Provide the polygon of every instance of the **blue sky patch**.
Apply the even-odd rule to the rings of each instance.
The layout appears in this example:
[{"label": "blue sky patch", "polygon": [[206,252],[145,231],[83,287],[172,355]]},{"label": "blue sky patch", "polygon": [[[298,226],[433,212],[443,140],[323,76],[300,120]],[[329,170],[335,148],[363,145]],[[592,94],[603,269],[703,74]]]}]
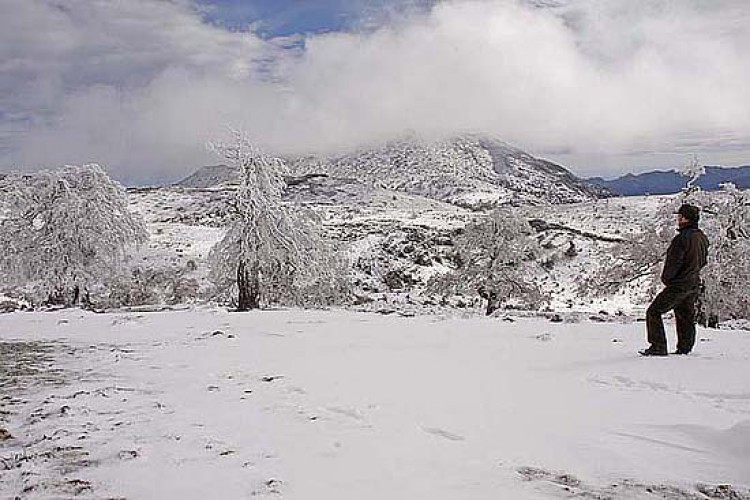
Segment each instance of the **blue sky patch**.
[{"label": "blue sky patch", "polygon": [[365,28],[370,28],[392,15],[408,12],[424,11],[440,0],[194,0],[206,21],[234,31],[244,31],[253,25],[253,31],[262,37],[269,38],[299,34],[309,34]]},{"label": "blue sky patch", "polygon": [[353,23],[354,16],[352,10],[345,5],[353,3],[345,0],[199,0],[197,4],[205,10],[204,18],[208,21],[231,30],[243,31],[252,25],[256,25],[256,32],[265,37],[284,36],[301,33],[316,33],[346,29]]}]

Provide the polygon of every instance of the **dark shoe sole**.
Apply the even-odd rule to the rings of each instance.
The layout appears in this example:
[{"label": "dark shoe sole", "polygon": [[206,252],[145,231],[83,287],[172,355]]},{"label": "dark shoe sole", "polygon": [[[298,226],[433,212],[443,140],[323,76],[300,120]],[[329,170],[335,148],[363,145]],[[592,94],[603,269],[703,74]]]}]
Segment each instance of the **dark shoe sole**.
[{"label": "dark shoe sole", "polygon": [[664,357],[668,355],[666,352],[655,352],[647,350],[643,350],[639,351],[640,355],[648,357],[651,356],[660,357]]}]

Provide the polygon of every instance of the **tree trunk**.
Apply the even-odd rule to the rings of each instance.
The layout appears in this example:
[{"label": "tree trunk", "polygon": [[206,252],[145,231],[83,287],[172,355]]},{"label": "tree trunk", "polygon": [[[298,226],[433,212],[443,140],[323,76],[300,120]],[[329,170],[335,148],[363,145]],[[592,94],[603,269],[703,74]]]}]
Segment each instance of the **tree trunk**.
[{"label": "tree trunk", "polygon": [[90,293],[85,285],[82,290],[79,285],[75,285],[73,289],[73,300],[72,305],[80,307],[86,309],[91,309]]},{"label": "tree trunk", "polygon": [[709,328],[717,328],[719,321],[718,315],[714,311],[710,310],[710,306],[707,305],[706,296],[706,288],[704,283],[701,283],[700,292],[695,305],[696,315],[695,317],[696,323]]},{"label": "tree trunk", "polygon": [[705,291],[702,287],[701,293],[696,301],[695,310],[696,308],[696,314],[695,319],[696,323],[702,326],[710,328],[718,328],[719,322],[718,314],[712,311],[706,306],[705,299]]},{"label": "tree trunk", "polygon": [[260,306],[260,291],[259,268],[257,262],[252,264],[249,269],[244,260],[241,260],[237,269],[237,283],[239,292],[238,311],[247,311],[253,309],[258,309]]},{"label": "tree trunk", "polygon": [[498,308],[498,297],[496,292],[492,291],[488,292],[487,300],[486,315],[489,316],[495,312]]},{"label": "tree trunk", "polygon": [[708,316],[704,302],[702,293],[696,301],[695,307],[696,313],[695,317],[696,323],[702,326],[706,327],[708,322]]},{"label": "tree trunk", "polygon": [[486,315],[489,316],[498,309],[498,296],[497,292],[493,290],[489,290],[484,287],[480,287],[478,291],[479,294],[483,299],[487,300]]}]

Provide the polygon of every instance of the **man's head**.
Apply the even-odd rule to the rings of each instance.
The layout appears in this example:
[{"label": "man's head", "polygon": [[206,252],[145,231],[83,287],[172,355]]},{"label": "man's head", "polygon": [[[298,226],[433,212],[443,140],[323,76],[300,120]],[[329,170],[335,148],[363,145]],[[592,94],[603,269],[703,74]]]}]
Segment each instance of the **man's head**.
[{"label": "man's head", "polygon": [[698,224],[700,217],[700,211],[698,207],[688,204],[682,204],[676,213],[678,217],[677,216],[678,225],[681,227],[691,224]]}]

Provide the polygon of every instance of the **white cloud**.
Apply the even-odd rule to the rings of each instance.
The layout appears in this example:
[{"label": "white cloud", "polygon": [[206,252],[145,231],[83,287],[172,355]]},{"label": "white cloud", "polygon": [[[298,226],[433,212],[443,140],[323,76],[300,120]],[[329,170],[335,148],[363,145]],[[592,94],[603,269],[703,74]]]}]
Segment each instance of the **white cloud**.
[{"label": "white cloud", "polygon": [[246,128],[264,146],[278,152],[347,147],[413,130],[428,134],[446,134],[464,130],[486,131],[537,153],[562,160],[580,174],[611,173],[640,164],[656,166],[682,164],[689,153],[698,152],[706,162],[750,162],[750,98],[745,88],[749,77],[750,7],[742,0],[664,2],[653,0],[560,0],[536,7],[539,2],[507,0],[444,1],[425,14],[408,16],[366,33],[337,33],[307,37],[302,50],[297,40],[264,41],[248,33],[234,33],[204,24],[185,2],[78,0],[7,0],[17,16],[0,16],[0,107],[5,113],[0,125],[2,169],[23,164],[32,168],[100,160],[125,181],[171,180],[211,160],[203,144],[221,134],[224,123]]}]

